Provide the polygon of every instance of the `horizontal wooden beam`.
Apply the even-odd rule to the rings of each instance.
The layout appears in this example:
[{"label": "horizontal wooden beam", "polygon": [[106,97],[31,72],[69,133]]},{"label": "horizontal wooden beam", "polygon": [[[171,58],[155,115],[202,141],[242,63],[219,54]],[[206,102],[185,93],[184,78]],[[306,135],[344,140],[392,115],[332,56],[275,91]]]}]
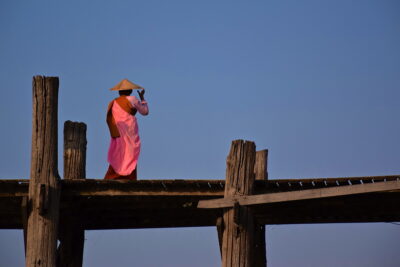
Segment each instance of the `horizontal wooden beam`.
[{"label": "horizontal wooden beam", "polygon": [[[220,209],[196,209],[197,201],[207,198],[186,196],[174,197],[170,196],[160,197],[90,197],[67,199],[61,200],[61,221],[71,216],[71,211],[79,206],[82,210],[80,219],[85,229],[89,230],[110,229],[132,229],[139,228],[174,227],[215,226],[216,220],[220,214]],[[396,203],[400,203],[400,191],[396,190],[339,197],[275,203],[264,205],[256,205],[252,207],[260,224],[286,224],[329,223],[376,222],[389,222],[400,221],[400,206]],[[7,198],[0,198],[0,229],[22,229],[21,204],[22,198],[11,199]]]},{"label": "horizontal wooden beam", "polygon": [[[74,197],[85,196],[131,196],[143,194],[144,195],[169,195],[177,193],[181,194],[217,196],[224,194],[225,180],[193,180],[189,179],[185,180],[151,180],[127,181],[115,181],[99,179],[74,180],[70,181],[61,179],[62,192],[62,196]],[[266,181],[255,181],[255,194],[260,194],[276,192],[311,189],[344,186],[350,184],[356,185],[357,184],[396,180],[400,178],[400,175],[388,175],[386,176],[341,177],[335,178],[313,178],[291,179],[273,179]],[[29,183],[29,179],[0,179],[0,198],[11,198],[27,196]]]},{"label": "horizontal wooden beam", "polygon": [[[81,219],[85,229],[122,229],[168,227],[215,226],[216,218],[221,215],[219,209],[197,209],[197,204],[200,200],[223,198],[225,182],[221,180],[151,180],[129,181],[111,181],[95,179],[89,179],[85,181],[61,181],[61,221],[71,216],[70,211],[77,208],[83,209]],[[350,195],[339,197],[280,202],[264,205],[253,205],[259,224],[331,223],[372,222],[400,221],[400,190],[363,194]],[[349,184],[370,184],[396,180],[400,175],[386,176],[310,179],[294,179],[259,181],[255,181],[255,194],[261,194],[321,188],[334,188],[343,187]],[[0,179],[0,229],[22,229],[21,205],[23,196],[27,196],[29,180],[10,180]],[[161,215],[152,217],[156,213]]]},{"label": "horizontal wooden beam", "polygon": [[198,202],[197,208],[203,208],[207,209],[214,208],[224,208],[233,207],[237,203],[243,206],[257,205],[281,202],[293,201],[341,196],[360,194],[385,191],[400,190],[400,180],[395,180],[396,181],[379,182],[367,184],[351,185],[326,188],[313,189],[293,191],[278,193],[261,194],[257,195],[241,196],[236,196],[232,198],[224,198],[208,200],[202,200]]}]

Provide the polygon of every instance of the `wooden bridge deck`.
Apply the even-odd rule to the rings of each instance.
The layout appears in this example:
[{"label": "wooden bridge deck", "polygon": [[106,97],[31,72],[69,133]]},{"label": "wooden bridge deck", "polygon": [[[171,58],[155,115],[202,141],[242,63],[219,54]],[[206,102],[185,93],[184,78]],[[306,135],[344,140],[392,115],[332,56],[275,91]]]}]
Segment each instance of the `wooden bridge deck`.
[{"label": "wooden bridge deck", "polygon": [[[93,179],[83,180],[61,180],[61,221],[75,214],[86,230],[101,229],[118,229],[141,228],[170,227],[215,226],[217,217],[220,216],[221,210],[215,209],[196,209],[199,200],[218,198],[224,197],[225,180],[151,180],[129,181],[113,181]],[[326,223],[363,222],[387,222],[400,221],[400,190],[386,192],[374,193],[309,200],[294,201],[261,205],[254,207],[257,219],[264,224]],[[329,187],[336,187],[385,181],[399,180],[400,176],[379,176],[371,177],[300,179],[285,179],[261,181],[255,181],[255,194],[263,194],[273,192],[282,192]],[[29,179],[13,180],[0,179],[0,229],[22,229],[22,198],[28,195]]]}]

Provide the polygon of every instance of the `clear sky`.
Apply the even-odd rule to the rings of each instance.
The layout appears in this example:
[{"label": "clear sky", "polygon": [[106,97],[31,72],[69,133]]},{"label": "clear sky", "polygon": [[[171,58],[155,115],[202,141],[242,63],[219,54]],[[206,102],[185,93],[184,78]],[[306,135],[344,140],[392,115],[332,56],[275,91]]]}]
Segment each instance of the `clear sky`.
[{"label": "clear sky", "polygon": [[[269,172],[271,179],[286,178],[335,177],[400,174],[399,112],[400,84],[400,2],[396,0],[350,0],[186,1],[89,1],[0,1],[0,78],[3,95],[0,100],[0,119],[2,123],[0,163],[0,178],[28,178],[30,166],[32,75],[60,76],[59,115],[59,170],[62,175],[62,127],[65,120],[84,121],[88,126],[87,178],[102,178],[107,168],[106,157],[109,141],[105,120],[106,105],[116,94],[107,90],[123,78],[127,78],[145,87],[151,115],[138,118],[142,143],[142,152],[139,164],[139,179],[224,179],[226,157],[232,139],[255,140],[258,149],[270,149]],[[370,224],[342,224],[279,226],[267,226],[267,255],[270,267],[298,266],[303,267],[337,266],[394,267],[399,265],[400,226],[387,223]],[[84,266],[220,266],[220,258],[215,227],[199,228],[106,231],[86,231]],[[22,231],[0,230],[0,266],[24,266]]]}]

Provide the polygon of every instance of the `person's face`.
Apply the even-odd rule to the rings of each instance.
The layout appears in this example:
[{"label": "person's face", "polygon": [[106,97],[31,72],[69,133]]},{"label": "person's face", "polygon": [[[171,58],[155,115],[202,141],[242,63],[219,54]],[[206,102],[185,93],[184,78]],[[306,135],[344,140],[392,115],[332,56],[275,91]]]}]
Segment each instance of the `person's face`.
[{"label": "person's face", "polygon": [[121,90],[120,92],[119,90],[119,95],[131,95],[131,94],[133,90]]}]

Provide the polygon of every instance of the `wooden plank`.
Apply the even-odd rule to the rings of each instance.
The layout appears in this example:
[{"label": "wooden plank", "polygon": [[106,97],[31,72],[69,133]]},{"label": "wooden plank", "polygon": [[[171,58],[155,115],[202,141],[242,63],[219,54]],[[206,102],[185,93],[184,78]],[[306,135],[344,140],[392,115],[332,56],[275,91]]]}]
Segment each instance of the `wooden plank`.
[{"label": "wooden plank", "polygon": [[[265,225],[256,220],[255,225],[255,230],[254,228],[255,234],[255,267],[267,267],[266,250],[266,238]],[[255,180],[259,180],[263,181],[268,179],[268,150],[261,150],[256,152],[256,159],[254,168],[255,176]]]},{"label": "wooden plank", "polygon": [[69,197],[76,197],[111,196],[115,197],[134,196],[175,196],[179,195],[184,196],[224,196],[224,182],[221,180],[148,180],[128,181],[89,179],[84,180],[86,181],[72,180],[63,180],[63,195]]},{"label": "wooden plank", "polygon": [[[61,184],[63,188],[62,195],[70,197],[97,196],[111,196],[166,195],[174,195],[177,193],[182,195],[213,196],[223,196],[224,192],[225,180],[212,180],[208,179],[200,180],[175,180],[177,179],[126,181],[114,181],[99,179],[93,179],[77,180],[73,180],[61,180]],[[255,181],[255,193],[260,194],[281,191],[293,191],[293,189],[318,188],[336,187],[337,183],[359,185],[361,180],[366,184],[383,181],[392,181],[400,178],[400,175],[389,175],[387,176],[373,176],[338,178],[319,178],[312,179],[308,178],[300,179],[278,179],[263,181],[259,180]],[[29,179],[0,179],[0,197],[20,197],[28,195]],[[314,186],[310,185],[314,181]]]},{"label": "wooden plank", "polygon": [[57,167],[57,121],[58,91],[59,81],[57,77],[49,77],[35,76],[33,79],[33,112],[32,135],[32,143],[31,166],[29,189],[29,202],[32,206],[28,219],[26,257],[26,267],[54,267],[56,262],[56,250],[58,226],[59,208],[59,195],[60,189],[58,181],[59,177]]},{"label": "wooden plank", "polygon": [[[80,206],[76,206],[65,212],[70,216],[63,216],[64,220],[60,220],[60,231],[59,235],[60,239],[60,244],[57,257],[57,267],[81,267],[83,262],[84,240],[84,230],[81,218],[82,212]],[[64,124],[64,179],[68,180],[81,179],[85,179],[86,175],[86,147],[87,143],[86,136],[86,124],[77,122],[66,121]]]},{"label": "wooden plank", "polygon": [[[69,208],[83,207],[82,219],[88,229],[111,229],[115,227],[119,229],[126,229],[166,227],[214,226],[220,210],[195,209],[189,213],[185,210],[196,207],[198,201],[213,198],[219,198],[224,196],[224,180],[145,180],[129,183],[88,179],[88,181],[62,179],[61,183],[62,187],[61,212],[67,217]],[[398,221],[398,214],[400,214],[400,206],[392,204],[400,202],[400,190],[395,190],[333,198],[313,199],[315,200],[283,202],[254,206],[258,222],[265,224],[324,223],[379,222]],[[0,229],[23,229],[21,211],[21,205],[22,197],[28,194],[29,180],[0,180]],[[289,182],[293,184],[300,182],[308,182],[310,179],[292,180],[283,180],[255,181],[254,188],[255,192],[264,194],[276,190],[283,190],[282,186],[276,189],[276,182]],[[392,175],[390,176],[356,177],[339,178],[348,181],[356,182],[363,178],[364,183],[372,184],[372,181],[394,180],[400,176]],[[144,209],[154,210],[154,212],[169,212],[174,209],[171,216],[164,215],[161,221],[150,217],[147,221],[148,213],[143,213]],[[313,179],[316,185],[324,188],[333,187],[337,178],[326,178],[322,179]],[[120,196],[102,195],[92,196],[90,195],[98,189],[107,193],[107,188],[121,192]],[[125,216],[126,213],[135,213],[141,215],[133,218],[139,222],[132,221],[133,217]],[[144,191],[143,196],[138,196],[135,192]],[[327,180],[326,186],[320,182]],[[162,183],[167,187],[167,191],[163,188]],[[176,215],[179,220],[171,217]],[[333,216],[327,216],[328,211]],[[150,192],[148,196],[144,194]],[[306,209],[305,205],[311,209]],[[133,192],[130,196],[129,191]]]},{"label": "wooden plank", "polygon": [[[254,266],[254,216],[250,208],[246,207],[238,207],[237,209],[233,208],[224,209],[223,220],[224,226],[222,242],[222,267],[228,267],[234,266],[243,267],[247,267]],[[239,195],[245,195],[252,194],[253,190],[254,178],[255,148],[255,143],[241,140],[234,140],[232,144],[227,160],[226,178],[225,193],[225,197],[233,197]]]},{"label": "wooden plank", "polygon": [[248,196],[241,196],[209,200],[201,200],[198,204],[197,208],[222,208],[233,207],[236,202],[244,206],[256,205],[273,203],[290,201],[294,201],[310,199],[316,199],[341,196],[387,191],[400,190],[400,181],[396,180],[395,181],[379,182],[368,184],[364,184],[324,188],[305,190],[292,191],[288,192],[264,194]]},{"label": "wooden plank", "polygon": [[[207,198],[199,196],[175,196],[171,195],[162,197],[81,197],[61,200],[60,220],[64,221],[69,215],[68,211],[79,207],[83,210],[80,218],[86,229],[129,229],[163,227],[175,227],[216,226],[216,220],[223,209],[197,209],[196,205],[199,200]],[[395,204],[400,202],[400,191],[397,190],[330,198],[315,199],[274,203],[266,205],[252,205],[257,221],[263,224],[329,223],[374,222],[382,222],[399,221],[400,213],[400,206]],[[0,198],[0,229],[23,229],[21,218],[21,198]],[[152,213],[162,215],[153,217]]]}]

